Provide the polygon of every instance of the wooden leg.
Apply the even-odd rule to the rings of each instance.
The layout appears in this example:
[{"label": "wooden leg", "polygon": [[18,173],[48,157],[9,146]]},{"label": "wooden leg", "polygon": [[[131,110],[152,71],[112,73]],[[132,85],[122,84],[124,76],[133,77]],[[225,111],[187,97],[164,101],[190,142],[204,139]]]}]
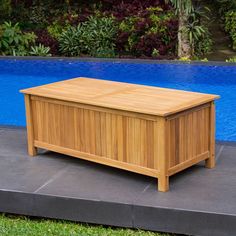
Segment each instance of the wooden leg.
[{"label": "wooden leg", "polygon": [[209,158],[205,161],[205,167],[208,168],[214,168],[215,166],[215,107],[214,102],[211,103],[210,120],[210,154]]},{"label": "wooden leg", "polygon": [[167,192],[169,189],[169,176],[160,176],[158,179],[158,191],[165,192]]},{"label": "wooden leg", "polygon": [[37,154],[37,148],[33,146],[33,145],[28,143],[28,154],[31,156],[36,156]]},{"label": "wooden leg", "polygon": [[31,102],[30,95],[26,94],[25,95],[25,102],[26,114],[27,130],[28,148],[28,154],[31,156],[35,156],[37,154],[37,150],[35,146],[34,148],[34,138],[33,121],[32,115]]},{"label": "wooden leg", "polygon": [[208,168],[214,168],[215,166],[215,158],[216,157],[212,156],[211,157],[205,160],[205,167]]},{"label": "wooden leg", "polygon": [[158,179],[158,191],[165,192],[169,191],[169,176],[167,175],[168,171],[168,165],[167,148],[166,141],[167,143],[167,138],[166,134],[167,130],[167,122],[165,118],[159,118],[154,127],[154,134],[155,146],[154,144],[155,163],[158,164],[154,167],[158,170],[159,170]]}]

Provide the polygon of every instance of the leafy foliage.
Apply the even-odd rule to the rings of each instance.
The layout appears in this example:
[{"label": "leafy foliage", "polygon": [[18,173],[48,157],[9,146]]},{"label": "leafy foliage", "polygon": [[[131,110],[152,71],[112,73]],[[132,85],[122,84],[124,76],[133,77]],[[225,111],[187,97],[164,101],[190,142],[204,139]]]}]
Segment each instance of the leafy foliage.
[{"label": "leafy foliage", "polygon": [[34,31],[37,37],[36,40],[36,44],[41,44],[45,46],[50,48],[50,53],[53,55],[59,55],[59,44],[57,40],[50,35],[46,29],[39,29]]},{"label": "leafy foliage", "polygon": [[232,41],[232,47],[235,51],[236,49],[236,0],[217,0],[217,3],[220,15],[221,16],[224,23],[224,28],[225,30],[229,35]]},{"label": "leafy foliage", "polygon": [[207,52],[211,51],[212,41],[206,25],[202,26],[202,18],[207,18],[207,13],[210,11],[209,8],[198,5],[199,1],[185,0],[166,0],[166,2],[171,2],[175,10],[175,11],[179,18],[179,23],[178,36],[179,40],[178,51],[179,56],[184,57],[194,56],[209,53]]},{"label": "leafy foliage", "polygon": [[51,37],[56,38],[54,39],[59,39],[60,36],[65,28],[66,27],[60,24],[59,23],[58,21],[54,21],[52,24],[47,27],[47,30]]},{"label": "leafy foliage", "polygon": [[52,55],[48,52],[50,52],[50,48],[48,47],[43,46],[45,45],[40,44],[37,46],[31,46],[31,50],[29,54],[33,56],[50,56]]},{"label": "leafy foliage", "polygon": [[85,48],[89,55],[97,57],[113,57],[115,54],[115,38],[117,33],[117,29],[116,24],[113,18],[114,17],[104,17],[100,18],[95,16],[95,17],[91,16],[88,20],[83,23],[83,37],[85,45]]},{"label": "leafy foliage", "polygon": [[115,0],[104,0],[98,1],[94,0],[84,1],[86,0],[72,1],[57,1],[53,0],[39,1],[33,1],[23,0],[21,1],[11,1],[12,13],[10,18],[14,22],[18,22],[21,27],[28,32],[33,30],[37,36],[35,43],[50,47],[50,54],[54,55],[75,56],[80,56],[87,55],[97,57],[112,57],[117,56],[165,58],[171,57],[175,57],[176,53],[177,35],[177,29],[178,21],[169,3],[167,5],[164,0],[127,0],[123,1]]},{"label": "leafy foliage", "polygon": [[231,38],[232,42],[232,47],[235,51],[236,49],[236,11],[228,11],[225,16],[225,31],[228,32]]},{"label": "leafy foliage", "polygon": [[117,30],[113,18],[105,17],[100,18],[91,16],[88,20],[83,23],[81,23],[76,27],[70,26],[63,32],[59,38],[59,43],[60,51],[64,54],[71,56],[78,56],[82,54],[87,54],[91,56],[102,57],[107,56],[105,57],[110,57],[115,55],[115,46],[114,42]]},{"label": "leafy foliage", "polygon": [[76,27],[71,26],[66,29],[66,30],[62,32],[61,36],[59,38],[59,48],[60,52],[67,56],[80,56],[84,48],[83,34],[83,30],[81,24],[80,24]]},{"label": "leafy foliage", "polygon": [[0,23],[3,19],[4,20],[5,17],[9,17],[9,16],[11,12],[11,1],[9,0],[0,0]]},{"label": "leafy foliage", "polygon": [[177,60],[184,62],[191,62],[191,59],[188,57],[181,57]]},{"label": "leafy foliage", "polygon": [[192,0],[165,0],[168,4],[168,2],[172,3],[175,9],[177,14],[182,14],[184,11],[187,15],[189,14],[194,10]]},{"label": "leafy foliage", "polygon": [[232,57],[234,58],[230,58],[226,60],[226,62],[235,63],[236,63],[236,57]]},{"label": "leafy foliage", "polygon": [[236,10],[236,0],[217,0],[216,2],[218,6],[217,6],[219,10],[219,14],[224,18],[226,13],[230,11],[232,11]]},{"label": "leafy foliage", "polygon": [[47,10],[42,3],[41,4],[36,6],[32,6],[30,10],[31,12],[30,16],[29,14],[29,19],[31,23],[36,24],[45,24],[47,20],[47,18],[45,17],[47,13]]},{"label": "leafy foliage", "polygon": [[18,23],[14,24],[10,22],[5,22],[0,28],[0,52],[2,55],[6,55],[23,56],[27,55],[29,51],[31,45],[35,43],[35,41],[36,37],[34,33],[23,33],[20,28]]},{"label": "leafy foliage", "polygon": [[[159,55],[171,54],[175,54],[175,48],[177,37],[177,21],[175,17],[172,12],[164,13],[162,8],[148,8],[143,12],[142,16],[137,16],[125,17],[120,23],[119,28],[119,32],[116,43],[119,50],[124,52],[128,54],[132,54],[138,56],[144,56],[148,57],[153,56],[153,51],[158,49]],[[153,57],[158,57],[156,55]]]},{"label": "leafy foliage", "polygon": [[210,52],[211,52],[213,44],[213,42],[210,36],[210,34],[207,28],[203,27],[204,31],[197,39],[194,46],[194,52],[196,56],[201,56],[205,55]]}]

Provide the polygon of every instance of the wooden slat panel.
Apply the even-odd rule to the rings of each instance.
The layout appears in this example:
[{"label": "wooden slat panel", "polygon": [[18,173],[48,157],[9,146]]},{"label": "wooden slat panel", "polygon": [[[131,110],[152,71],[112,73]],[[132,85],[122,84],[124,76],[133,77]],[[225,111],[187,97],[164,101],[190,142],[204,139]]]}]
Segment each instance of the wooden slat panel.
[{"label": "wooden slat panel", "polygon": [[182,163],[186,163],[196,157],[204,153],[209,152],[209,120],[210,106],[203,106],[202,109],[197,109],[191,113],[183,113],[183,116],[179,115],[172,119],[167,119],[167,125],[168,143],[167,142],[168,149],[169,169]]},{"label": "wooden slat panel", "polygon": [[127,144],[127,122],[128,122],[127,120],[128,118],[124,116],[122,118],[123,128],[122,126],[123,140],[123,161],[126,162],[127,162],[128,158],[127,157],[127,147],[128,149]]},{"label": "wooden slat panel", "polygon": [[148,160],[147,149],[146,147],[148,146],[147,139],[147,122],[144,120],[140,120],[140,153],[141,157],[144,157],[140,159],[142,160],[141,166],[146,166],[147,168],[148,164]]},{"label": "wooden slat panel", "polygon": [[[58,105],[54,106],[53,104],[47,104],[48,110],[50,111],[49,116],[50,114],[50,118],[47,124],[48,128],[48,134],[50,134],[48,137],[50,143],[52,143],[56,145],[60,145],[60,137],[61,127],[60,120],[57,119],[57,118],[60,114],[60,106]],[[41,118],[43,119],[46,117],[44,116]],[[45,123],[45,120],[44,121]]]},{"label": "wooden slat panel", "polygon": [[132,163],[134,161],[133,158],[134,153],[133,152],[135,147],[134,146],[134,125],[133,118],[128,117],[127,120],[127,161],[128,163]]},{"label": "wooden slat panel", "polygon": [[99,112],[101,120],[100,119],[101,124],[100,122],[101,132],[100,131],[101,135],[101,155],[104,157],[108,156],[107,155],[107,150],[106,146],[107,144],[106,139],[107,141],[106,134],[106,113],[102,112]]},{"label": "wooden slat panel", "polygon": [[112,159],[118,160],[118,154],[117,137],[117,115],[113,114],[111,116],[111,147],[112,155]]},{"label": "wooden slat panel", "polygon": [[41,142],[76,150],[81,152],[105,157],[105,158],[124,162],[149,168],[156,168],[154,165],[154,123],[157,121],[146,120],[136,117],[108,113],[76,107],[61,105],[42,100],[32,100],[33,108],[33,114],[35,134],[35,140]]},{"label": "wooden slat panel", "polygon": [[154,141],[154,131],[153,133],[154,127],[154,122],[147,121],[146,126],[146,137],[147,135],[146,141],[147,145],[146,146],[147,163],[147,167],[151,168],[154,167],[154,144],[155,146]]},{"label": "wooden slat panel", "polygon": [[101,136],[101,131],[102,133],[101,124],[101,120],[100,113],[98,112],[94,112],[95,118],[94,123],[95,121],[94,127],[95,125],[95,131],[94,129],[95,135],[95,151],[96,155],[102,156],[102,151],[101,144],[102,146],[101,141],[102,143]]},{"label": "wooden slat panel", "polygon": [[117,116],[116,130],[117,134],[117,160],[120,161],[125,161],[123,155],[124,151],[123,153],[124,145],[124,141],[123,136],[124,138],[123,131],[123,120],[122,116],[118,115]]},{"label": "wooden slat panel", "polygon": [[105,120],[106,126],[106,131],[105,129],[106,135],[106,144],[105,142],[106,148],[106,157],[111,158],[112,158],[112,132],[111,134],[112,129],[111,122],[111,118],[112,114],[106,113],[106,122]]},{"label": "wooden slat panel", "polygon": [[91,110],[89,110],[88,125],[89,128],[85,127],[86,131],[88,128],[89,132],[89,133],[85,135],[89,137],[88,140],[88,147],[89,153],[94,154],[96,153],[95,150],[96,145],[95,140],[95,116],[94,114],[95,112]]},{"label": "wooden slat panel", "polygon": [[206,152],[205,152],[201,154],[200,154],[194,158],[193,159],[189,159],[184,162],[178,164],[170,168],[169,167],[168,174],[169,176],[174,175],[174,174],[179,172],[195,164],[199,163],[199,162],[207,159],[208,157],[209,159],[209,151],[208,151]]},{"label": "wooden slat panel", "polygon": [[37,125],[40,125],[39,120],[38,121],[39,116],[37,115],[35,111],[36,111],[37,108],[38,110],[38,103],[34,101],[31,101],[32,111],[32,120],[37,122],[32,122],[31,126],[32,125],[33,125],[34,133],[34,139],[38,140],[39,138],[39,128],[38,130]]}]

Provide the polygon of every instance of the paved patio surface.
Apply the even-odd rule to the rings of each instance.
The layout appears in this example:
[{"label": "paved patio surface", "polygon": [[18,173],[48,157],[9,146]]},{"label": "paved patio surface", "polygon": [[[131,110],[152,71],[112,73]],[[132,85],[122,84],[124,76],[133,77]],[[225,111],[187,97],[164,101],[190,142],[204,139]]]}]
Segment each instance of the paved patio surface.
[{"label": "paved patio surface", "polygon": [[215,169],[206,169],[200,164],[190,168],[170,178],[170,191],[166,193],[157,192],[156,179],[81,160],[67,156],[50,152],[41,151],[41,154],[36,157],[30,158],[27,154],[26,130],[21,128],[0,127],[0,212],[6,212],[34,216],[47,217],[99,224],[138,228],[159,231],[193,235],[236,236],[236,146],[232,143],[217,143],[216,150],[217,165]]}]

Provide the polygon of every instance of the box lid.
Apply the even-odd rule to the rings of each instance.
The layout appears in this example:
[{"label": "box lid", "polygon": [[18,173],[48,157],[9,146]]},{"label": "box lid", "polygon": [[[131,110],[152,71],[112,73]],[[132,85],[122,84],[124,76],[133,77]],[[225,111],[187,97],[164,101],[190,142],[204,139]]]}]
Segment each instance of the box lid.
[{"label": "box lid", "polygon": [[178,90],[147,86],[110,81],[87,78],[77,78],[58,82],[40,86],[27,89],[21,90],[22,93],[67,101],[92,105],[128,111],[161,116],[165,116],[179,112],[217,99],[220,96],[209,94],[207,94]]}]

